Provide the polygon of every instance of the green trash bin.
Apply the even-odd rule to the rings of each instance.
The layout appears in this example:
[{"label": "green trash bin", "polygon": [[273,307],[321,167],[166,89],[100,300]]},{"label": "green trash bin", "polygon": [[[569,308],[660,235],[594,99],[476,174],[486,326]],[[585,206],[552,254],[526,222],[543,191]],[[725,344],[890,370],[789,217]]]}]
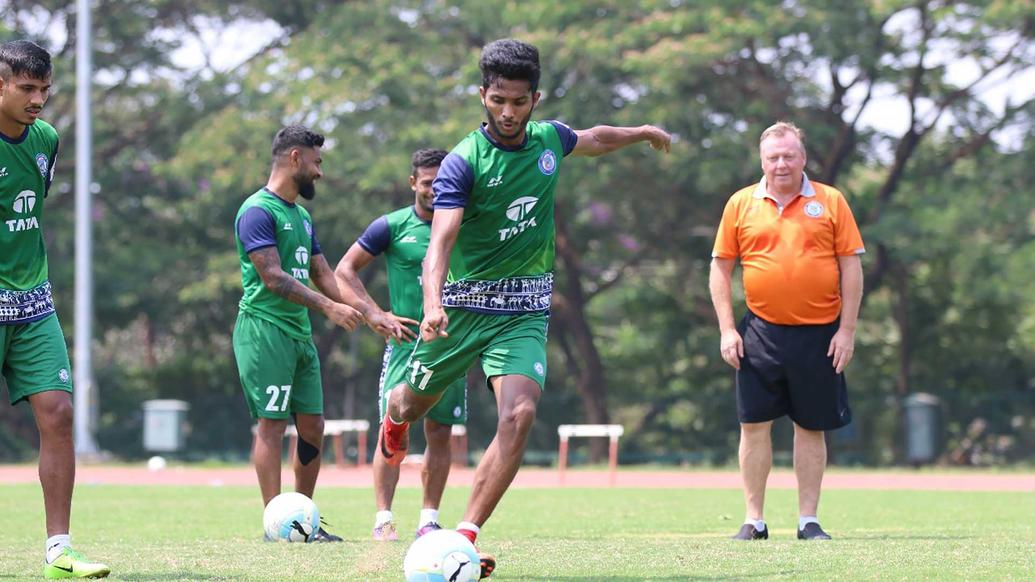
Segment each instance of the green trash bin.
[{"label": "green trash bin", "polygon": [[919,465],[933,462],[941,452],[942,439],[941,404],[939,397],[925,393],[914,393],[904,399],[903,403],[905,420],[906,448],[906,460],[913,465]]}]

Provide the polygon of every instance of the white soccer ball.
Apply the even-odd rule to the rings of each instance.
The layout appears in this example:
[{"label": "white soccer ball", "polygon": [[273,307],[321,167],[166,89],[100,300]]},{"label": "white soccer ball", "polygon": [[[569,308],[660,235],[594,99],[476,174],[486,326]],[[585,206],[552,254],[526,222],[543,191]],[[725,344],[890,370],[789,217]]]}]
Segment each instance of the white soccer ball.
[{"label": "white soccer ball", "polygon": [[320,521],[318,508],[312,500],[303,494],[295,492],[278,494],[267,505],[263,514],[263,524],[265,533],[268,539],[275,541],[296,542],[310,542],[319,528]]},{"label": "white soccer ball", "polygon": [[422,536],[412,543],[404,559],[404,571],[406,582],[473,582],[478,580],[481,572],[480,561],[474,546],[465,536],[453,530],[442,529],[430,532]]},{"label": "white soccer ball", "polygon": [[153,456],[148,459],[147,466],[148,470],[154,472],[160,471],[166,468],[167,464],[165,459],[160,456]]}]

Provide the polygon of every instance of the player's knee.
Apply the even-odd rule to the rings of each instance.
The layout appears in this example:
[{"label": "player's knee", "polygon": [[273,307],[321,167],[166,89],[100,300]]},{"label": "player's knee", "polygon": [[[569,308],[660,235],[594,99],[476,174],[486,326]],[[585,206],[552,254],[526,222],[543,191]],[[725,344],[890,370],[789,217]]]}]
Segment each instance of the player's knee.
[{"label": "player's knee", "polygon": [[499,421],[501,425],[508,425],[520,431],[527,431],[531,427],[535,420],[536,414],[536,405],[533,401],[523,400],[513,404],[500,412]]},{"label": "player's knee", "polygon": [[419,419],[427,409],[418,403],[406,398],[401,398],[398,402],[398,409],[401,422],[413,422]]},{"label": "player's knee", "polygon": [[741,423],[741,439],[750,442],[768,440],[770,437],[772,422],[752,423]]},{"label": "player's knee", "polygon": [[48,399],[45,405],[36,408],[37,420],[39,430],[50,435],[72,435],[73,417],[73,406],[70,398]]},{"label": "player's knee", "polygon": [[451,425],[442,424],[426,418],[424,425],[424,429],[426,440],[429,446],[437,445],[438,446],[449,445],[452,429]]},{"label": "player's knee", "polygon": [[297,453],[299,461],[303,466],[307,465],[320,456],[320,449],[305,438],[301,437],[298,438],[297,449]]}]

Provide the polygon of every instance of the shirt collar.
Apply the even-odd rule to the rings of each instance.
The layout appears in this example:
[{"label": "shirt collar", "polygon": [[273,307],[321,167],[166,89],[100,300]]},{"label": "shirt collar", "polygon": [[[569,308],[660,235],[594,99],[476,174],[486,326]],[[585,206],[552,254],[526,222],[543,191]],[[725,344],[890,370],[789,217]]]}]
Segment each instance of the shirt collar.
[{"label": "shirt collar", "polygon": [[[802,186],[801,190],[799,194],[804,197],[810,198],[815,197],[816,193],[808,178],[807,174],[803,173]],[[754,191],[753,197],[756,199],[765,199],[768,195],[766,178],[763,176]]]}]

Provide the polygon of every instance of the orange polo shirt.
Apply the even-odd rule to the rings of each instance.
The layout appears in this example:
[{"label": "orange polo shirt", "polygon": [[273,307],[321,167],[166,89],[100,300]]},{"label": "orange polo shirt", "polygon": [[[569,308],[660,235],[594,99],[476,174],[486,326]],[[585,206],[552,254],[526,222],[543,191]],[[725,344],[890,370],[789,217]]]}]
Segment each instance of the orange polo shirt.
[{"label": "orange polo shirt", "polygon": [[783,208],[767,193],[764,177],[759,184],[742,189],[733,194],[727,203],[720,223],[712,256],[727,259],[740,258],[747,304],[750,310],[763,319],[772,323],[788,325],[823,324],[832,322],[839,316],[841,309],[839,257],[865,253],[862,239],[853,215],[842,193],[830,186],[810,181],[806,177],[800,194]]}]

